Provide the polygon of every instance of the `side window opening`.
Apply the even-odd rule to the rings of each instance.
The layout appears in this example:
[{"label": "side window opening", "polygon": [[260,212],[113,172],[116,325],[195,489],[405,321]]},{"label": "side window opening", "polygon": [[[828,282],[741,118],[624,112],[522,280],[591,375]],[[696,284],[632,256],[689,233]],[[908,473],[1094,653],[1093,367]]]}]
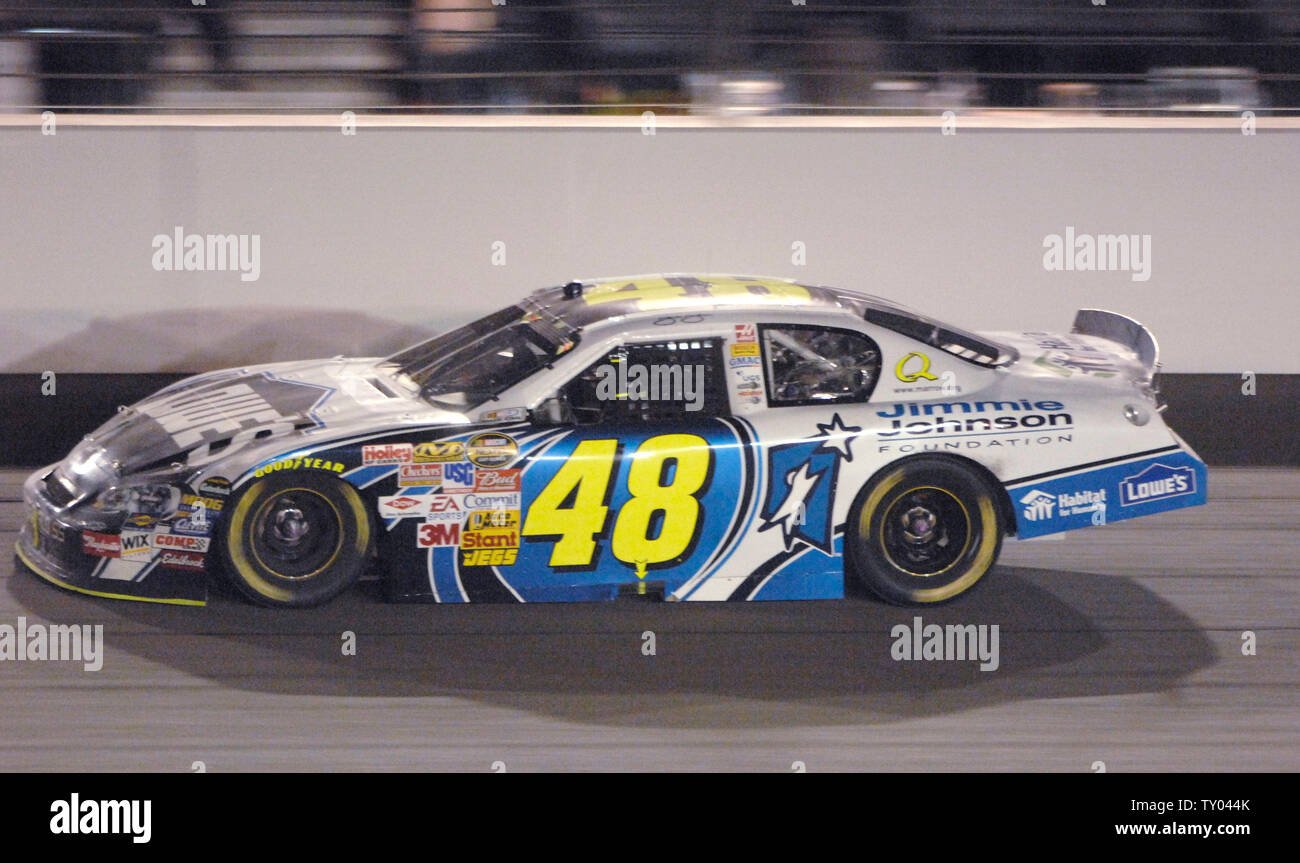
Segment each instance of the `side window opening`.
[{"label": "side window opening", "polygon": [[620,346],[567,383],[561,391],[575,422],[582,424],[637,421],[668,421],[729,414],[720,338],[674,339]]},{"label": "side window opening", "polygon": [[865,334],[848,330],[805,325],[760,325],[767,385],[768,404],[773,407],[853,402],[864,402],[869,399],[879,377],[881,361],[878,345]]}]

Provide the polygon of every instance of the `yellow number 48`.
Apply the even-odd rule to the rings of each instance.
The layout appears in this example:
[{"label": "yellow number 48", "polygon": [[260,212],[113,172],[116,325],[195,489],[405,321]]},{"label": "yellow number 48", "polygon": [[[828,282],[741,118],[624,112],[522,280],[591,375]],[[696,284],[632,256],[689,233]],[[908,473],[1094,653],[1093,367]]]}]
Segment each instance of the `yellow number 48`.
[{"label": "yellow number 48", "polygon": [[[617,560],[645,565],[674,560],[689,548],[699,528],[701,508],[697,495],[708,479],[713,457],[705,439],[693,434],[669,434],[649,438],[633,453],[627,481],[631,499],[620,508],[613,531],[610,549]],[[581,441],[562,467],[528,507],[523,536],[558,536],[549,563],[553,567],[590,565],[595,552],[595,536],[603,529],[609,508],[604,504],[619,444],[615,439]],[[671,459],[676,463],[668,484],[662,484],[665,462]],[[649,538],[651,522],[662,513],[656,537]]]}]

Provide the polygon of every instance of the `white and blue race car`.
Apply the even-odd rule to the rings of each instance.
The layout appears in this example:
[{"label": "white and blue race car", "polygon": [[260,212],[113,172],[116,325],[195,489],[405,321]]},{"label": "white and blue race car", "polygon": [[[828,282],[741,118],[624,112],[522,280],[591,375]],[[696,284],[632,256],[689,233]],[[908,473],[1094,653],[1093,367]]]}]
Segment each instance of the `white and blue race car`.
[{"label": "white and blue race car", "polygon": [[209,578],[223,574],[252,601],[275,606],[308,606],[330,600],[368,572],[382,579],[391,599],[441,602],[597,600],[632,592],[675,600],[816,599],[842,597],[850,581],[893,603],[939,603],[968,591],[992,568],[1005,535],[1032,537],[1205,503],[1207,469],[1194,452],[1162,422],[1156,388],[1157,344],[1142,325],[1109,311],[1080,310],[1070,333],[969,333],[875,297],[778,279],[703,275],[666,275],[569,282],[386,358],[341,358],[230,369],[188,378],[118,413],[59,462],[33,474],[23,488],[29,513],[17,549],[26,566],[55,584],[96,595],[187,604],[206,602]]}]

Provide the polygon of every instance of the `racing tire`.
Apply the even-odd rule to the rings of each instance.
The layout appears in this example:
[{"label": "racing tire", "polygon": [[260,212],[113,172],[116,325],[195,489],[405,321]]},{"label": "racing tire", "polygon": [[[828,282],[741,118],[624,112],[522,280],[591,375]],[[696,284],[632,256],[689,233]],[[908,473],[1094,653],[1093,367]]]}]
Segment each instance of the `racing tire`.
[{"label": "racing tire", "polygon": [[277,474],[254,480],[233,498],[221,534],[221,550],[229,579],[239,592],[258,604],[279,607],[312,607],[332,599],[357,582],[368,560],[372,538],[371,523],[361,496],[353,487],[327,474],[303,471]]},{"label": "racing tire", "polygon": [[894,604],[921,605],[948,601],[970,590],[994,564],[1000,551],[1002,535],[997,503],[987,482],[975,469],[956,460],[922,456],[883,470],[862,490],[850,512],[845,534],[846,575],[851,575],[876,596]]}]

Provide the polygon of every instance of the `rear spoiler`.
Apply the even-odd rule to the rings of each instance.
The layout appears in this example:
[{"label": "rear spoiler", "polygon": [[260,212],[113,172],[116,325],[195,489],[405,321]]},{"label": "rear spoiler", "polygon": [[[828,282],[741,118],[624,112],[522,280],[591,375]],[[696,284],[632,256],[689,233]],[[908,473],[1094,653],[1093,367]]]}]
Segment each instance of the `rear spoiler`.
[{"label": "rear spoiler", "polygon": [[1077,311],[1070,333],[1097,337],[1117,343],[1133,350],[1146,372],[1148,383],[1152,380],[1159,365],[1159,350],[1155,339],[1146,327],[1131,318],[1109,311],[1094,309],[1081,309]]}]

